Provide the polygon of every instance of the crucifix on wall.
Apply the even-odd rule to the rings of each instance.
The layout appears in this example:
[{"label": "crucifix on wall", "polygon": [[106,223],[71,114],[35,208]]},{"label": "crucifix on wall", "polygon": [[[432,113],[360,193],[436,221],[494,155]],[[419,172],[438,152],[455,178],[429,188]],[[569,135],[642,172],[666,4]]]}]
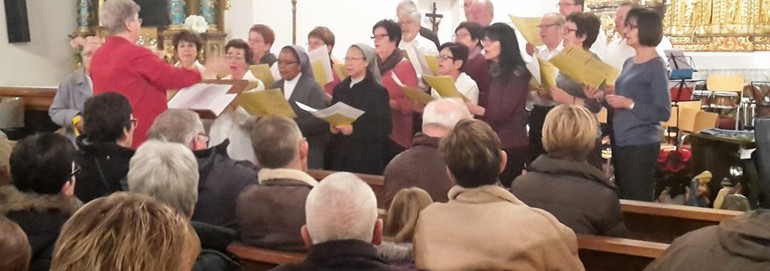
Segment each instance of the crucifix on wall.
[{"label": "crucifix on wall", "polygon": [[432,7],[432,12],[430,13],[426,13],[425,16],[429,18],[431,22],[432,28],[433,33],[437,33],[440,22],[443,17],[443,15],[442,14],[438,14],[437,11],[436,2],[433,2]]}]

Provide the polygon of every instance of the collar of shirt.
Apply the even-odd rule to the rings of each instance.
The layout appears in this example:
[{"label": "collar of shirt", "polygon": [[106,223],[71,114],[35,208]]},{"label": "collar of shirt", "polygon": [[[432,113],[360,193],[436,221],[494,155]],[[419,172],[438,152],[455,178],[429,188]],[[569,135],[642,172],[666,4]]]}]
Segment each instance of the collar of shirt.
[{"label": "collar of shirt", "polygon": [[563,39],[557,46],[554,50],[549,50],[546,44],[542,45],[538,48],[537,57],[543,58],[544,60],[548,60],[553,57],[557,55],[563,48]]},{"label": "collar of shirt", "polygon": [[350,86],[351,88],[356,84],[362,81],[366,77],[362,77],[358,79],[356,79],[351,77],[351,81]]},{"label": "collar of shirt", "polygon": [[288,100],[289,100],[297,84],[299,79],[302,75],[302,73],[300,73],[291,80],[285,80],[284,83],[284,89],[283,87],[284,93],[284,97]]}]

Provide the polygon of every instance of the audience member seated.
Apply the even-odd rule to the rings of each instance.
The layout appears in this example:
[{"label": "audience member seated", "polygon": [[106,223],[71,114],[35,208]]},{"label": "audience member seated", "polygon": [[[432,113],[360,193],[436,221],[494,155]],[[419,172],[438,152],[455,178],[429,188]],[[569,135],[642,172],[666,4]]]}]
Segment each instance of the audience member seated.
[{"label": "audience member seated", "polygon": [[390,208],[388,210],[383,229],[384,241],[377,248],[380,254],[387,262],[412,267],[414,263],[414,255],[412,242],[419,212],[434,202],[425,190],[415,187],[401,189],[394,198]]},{"label": "audience member seated", "polygon": [[471,115],[462,103],[448,99],[441,99],[429,103],[423,111],[422,133],[415,135],[412,147],[395,157],[387,166],[384,173],[384,183],[386,191],[386,206],[390,206],[395,194],[402,190],[413,186],[426,190],[435,202],[448,202],[447,193],[454,184],[448,175],[445,163],[438,151],[439,140],[447,135],[454,127],[457,122],[464,119],[470,119]]},{"label": "audience member seated", "polygon": [[[128,180],[130,192],[149,196],[168,206],[189,223],[189,218],[193,216],[198,196],[198,178],[197,163],[194,156],[190,150],[182,144],[155,140],[148,140],[138,148],[136,154],[131,160],[131,168],[128,175]],[[227,245],[235,240],[235,231],[201,222],[192,222],[192,226],[200,239],[200,245],[201,249],[195,264],[195,270],[236,270],[239,266],[225,254]]]},{"label": "audience member seated", "polygon": [[674,240],[667,250],[647,267],[644,271],[671,270],[683,271],[742,270],[751,271],[770,270],[770,253],[767,246],[770,242],[770,211],[766,209],[757,209],[737,217],[721,221],[720,225],[702,228],[688,233]]},{"label": "audience member seated", "polygon": [[[19,141],[10,157],[11,176],[13,185],[0,186],[0,214],[12,220],[20,226],[27,236],[32,253],[32,257],[29,270],[49,270],[54,245],[62,226],[83,204],[73,196],[75,183],[72,178],[74,166],[73,162],[75,154],[74,146],[66,137],[56,134],[36,134]],[[5,253],[1,258],[6,258]]]},{"label": "audience member seated", "polygon": [[382,242],[382,220],[377,218],[377,207],[376,198],[372,190],[368,185],[351,173],[340,172],[329,175],[323,180],[309,193],[305,207],[307,224],[301,228],[302,237],[309,250],[308,255],[304,262],[297,264],[287,264],[274,269],[279,271],[294,270],[401,270],[395,267],[388,266],[383,259],[378,256],[375,246]]},{"label": "audience member seated", "polygon": [[184,218],[166,205],[144,195],[122,192],[96,199],[87,204],[63,226],[61,238],[57,241],[51,271],[97,270],[153,270],[188,271],[192,269],[195,257],[200,250],[200,243],[195,233]]},{"label": "audience member seated", "polygon": [[308,194],[313,187],[317,185],[317,181],[307,174],[308,144],[304,139],[297,125],[293,120],[282,117],[265,117],[260,120],[252,131],[253,149],[262,168],[258,173],[259,185],[252,185],[246,186],[238,197],[236,209],[240,231],[240,238],[245,243],[259,247],[288,251],[306,251],[299,229],[305,224],[305,202]]},{"label": "audience member seated", "polygon": [[203,49],[203,40],[197,33],[187,30],[182,30],[173,37],[172,42],[176,53],[175,54],[177,62],[174,66],[195,70],[206,69],[203,65],[199,63],[198,58],[199,55]]},{"label": "audience member seated", "polygon": [[9,169],[8,164],[9,166],[9,161],[12,149],[10,142],[5,134],[0,130],[0,186],[10,184],[10,176]]},{"label": "audience member seated", "polygon": [[528,167],[528,173],[517,178],[511,188],[511,192],[518,198],[529,206],[543,209],[554,215],[557,219],[577,233],[596,235],[603,235],[623,237],[628,233],[623,221],[617,188],[602,172],[588,163],[587,158],[593,149],[599,132],[596,119],[588,109],[581,105],[559,105],[550,111],[545,119],[542,135],[542,141],[547,153],[540,156]]},{"label": "audience member seated", "polygon": [[301,109],[296,102],[302,103],[316,109],[322,109],[327,107],[326,96],[323,89],[315,80],[309,58],[304,48],[297,46],[284,46],[280,52],[277,63],[281,79],[274,83],[271,88],[281,89],[285,98],[288,102],[297,116],[295,119],[297,125],[307,141],[309,148],[307,166],[312,169],[323,169],[324,165],[324,158],[325,140],[328,134],[328,124],[323,120],[312,115],[311,113]]},{"label": "audience member seated", "polygon": [[0,259],[0,270],[9,271],[27,271],[29,268],[31,257],[31,250],[26,235],[19,225],[4,216],[0,215],[0,253],[3,255]]},{"label": "audience member seated", "polygon": [[501,148],[501,143],[490,126],[478,120],[461,120],[447,137],[441,140],[439,150],[446,163],[451,178],[458,184],[449,191],[449,203],[433,203],[420,213],[414,238],[415,263],[419,269],[438,270],[583,270],[577,251],[577,241],[574,232],[559,222],[555,217],[543,210],[529,207],[499,185],[498,178],[506,163],[507,155]]},{"label": "audience member seated", "polygon": [[85,100],[93,95],[92,87],[93,83],[90,76],[91,60],[94,53],[104,42],[102,38],[90,36],[84,39],[80,37],[73,40],[73,45],[80,47],[80,53],[82,64],[82,68],[73,73],[61,82],[54,97],[48,112],[51,119],[56,124],[65,128],[65,136],[75,143],[76,136],[83,132],[83,113]]},{"label": "audience member seated", "polygon": [[75,159],[81,170],[77,175],[78,185],[75,189],[75,194],[82,202],[87,202],[99,197],[107,195],[117,191],[126,191],[125,179],[128,169],[129,162],[134,153],[131,148],[134,133],[137,123],[132,114],[132,108],[127,99],[119,93],[109,92],[94,96],[86,101],[84,111],[84,134],[77,138],[77,143],[79,150]]},{"label": "audience member seated", "polygon": [[378,61],[371,46],[361,43],[349,47],[345,59],[345,65],[349,76],[335,88],[331,103],[342,102],[366,112],[353,123],[349,125],[329,126],[333,135],[331,143],[333,150],[333,160],[330,166],[332,170],[372,174],[381,174],[384,168],[383,157],[386,151],[387,137],[391,130],[391,116],[388,104],[388,92],[381,84],[379,71],[377,65]]},{"label": "audience member seated", "polygon": [[331,100],[331,96],[335,87],[345,78],[340,78],[340,74],[338,74],[334,68],[334,64],[344,64],[342,61],[332,56],[332,52],[335,45],[335,36],[328,27],[318,26],[308,33],[308,50],[309,52],[321,47],[325,47],[331,60],[333,80],[323,86],[327,96],[327,100]]},{"label": "audience member seated", "polygon": [[256,169],[253,163],[245,161],[237,161],[229,158],[226,151],[229,141],[225,141],[218,145],[209,147],[202,123],[198,115],[192,111],[188,110],[169,109],[156,118],[148,133],[149,138],[183,144],[192,150],[197,160],[199,176],[198,189],[199,197],[194,209],[192,220],[229,228],[234,230],[238,229],[235,210],[237,197],[246,185],[257,182],[256,175]]},{"label": "audience member seated", "polygon": [[[230,143],[227,147],[228,156],[237,160],[246,160],[255,163],[255,158],[253,153],[250,149],[251,144],[249,130],[252,117],[241,107],[233,103],[218,117],[212,123],[210,129],[211,143],[217,145],[229,139]],[[229,79],[246,80],[253,83],[256,83],[255,90],[264,90],[265,86],[263,82],[254,76],[249,69],[252,57],[252,52],[247,43],[240,39],[232,39],[225,45],[226,59],[228,67],[229,75],[222,79]]]}]

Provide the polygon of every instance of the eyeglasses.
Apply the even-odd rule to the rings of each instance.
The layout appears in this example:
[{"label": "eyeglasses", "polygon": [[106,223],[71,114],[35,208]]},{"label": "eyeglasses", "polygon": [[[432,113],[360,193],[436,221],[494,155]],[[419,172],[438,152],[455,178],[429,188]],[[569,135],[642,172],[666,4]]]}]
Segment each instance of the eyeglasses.
[{"label": "eyeglasses", "polygon": [[133,118],[131,119],[130,120],[133,127],[137,127],[138,125],[138,119]]},{"label": "eyeglasses", "polygon": [[541,30],[545,28],[549,28],[550,27],[559,25],[558,23],[554,23],[552,24],[547,24],[537,25],[537,28],[541,29]]},{"label": "eyeglasses", "polygon": [[575,32],[579,30],[577,29],[575,29],[565,28],[565,33]]},{"label": "eyeglasses", "polygon": [[453,56],[451,56],[441,55],[437,57],[439,61],[451,60],[455,60]]},{"label": "eyeglasses", "polygon": [[630,30],[638,28],[638,25],[636,24],[627,24],[626,23],[625,28]]},{"label": "eyeglasses", "polygon": [[497,42],[497,40],[493,40],[488,38],[485,38],[481,41],[483,46],[487,46],[493,44],[495,42]]},{"label": "eyeglasses", "polygon": [[72,170],[70,176],[69,174],[69,179],[71,179],[75,177],[81,170],[81,169],[74,161],[72,164]]},{"label": "eyeglasses", "polygon": [[347,61],[362,61],[367,59],[364,58],[348,57],[346,57],[342,60]]},{"label": "eyeglasses", "polygon": [[240,55],[226,55],[225,58],[227,60],[241,60],[245,59],[245,57]]},{"label": "eyeglasses", "polygon": [[293,64],[297,64],[299,62],[295,61],[280,60],[276,61],[276,62],[278,66],[288,66]]},{"label": "eyeglasses", "polygon": [[383,39],[381,38],[389,37],[389,35],[387,34],[376,34],[370,37],[370,38],[374,40]]}]

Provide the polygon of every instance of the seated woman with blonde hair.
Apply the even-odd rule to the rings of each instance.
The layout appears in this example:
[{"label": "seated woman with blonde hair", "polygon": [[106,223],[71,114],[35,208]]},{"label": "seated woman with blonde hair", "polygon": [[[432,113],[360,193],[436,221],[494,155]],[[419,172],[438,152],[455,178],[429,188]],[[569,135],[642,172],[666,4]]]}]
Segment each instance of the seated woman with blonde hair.
[{"label": "seated woman with blonde hair", "polygon": [[387,262],[394,264],[403,264],[412,265],[414,261],[414,256],[412,242],[419,212],[434,202],[425,190],[415,187],[401,189],[395,196],[386,216],[383,230],[384,240],[381,245],[377,247],[380,254]]},{"label": "seated woman with blonde hair", "polygon": [[0,252],[3,255],[0,259],[0,270],[9,271],[25,271],[29,268],[31,257],[31,249],[26,235],[19,225],[4,216],[0,215]]},{"label": "seated woman with blonde hair", "polygon": [[542,140],[546,153],[538,157],[529,167],[528,173],[517,178],[511,187],[511,192],[522,201],[531,207],[542,209],[550,213],[576,233],[583,234],[615,236],[621,237],[627,235],[628,231],[623,221],[617,187],[599,170],[587,162],[587,158],[593,149],[599,134],[597,120],[584,105],[559,105],[550,111],[545,119],[542,134]]},{"label": "seated woman with blonde hair", "polygon": [[96,199],[83,206],[63,227],[60,237],[57,241],[51,266],[51,271],[80,270],[191,270],[200,250],[200,241],[187,220],[169,207],[147,196],[124,192],[118,192],[106,197]]}]

